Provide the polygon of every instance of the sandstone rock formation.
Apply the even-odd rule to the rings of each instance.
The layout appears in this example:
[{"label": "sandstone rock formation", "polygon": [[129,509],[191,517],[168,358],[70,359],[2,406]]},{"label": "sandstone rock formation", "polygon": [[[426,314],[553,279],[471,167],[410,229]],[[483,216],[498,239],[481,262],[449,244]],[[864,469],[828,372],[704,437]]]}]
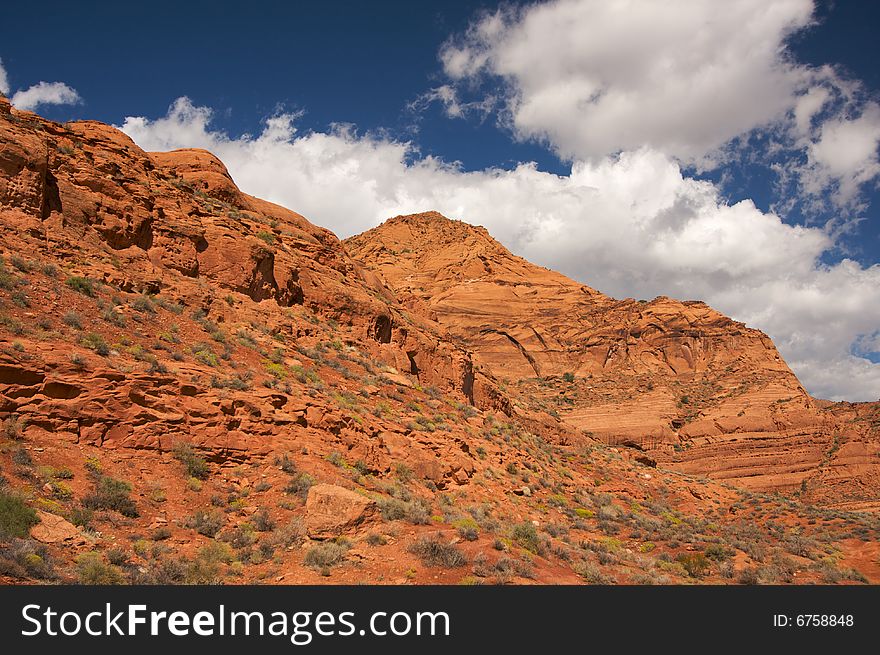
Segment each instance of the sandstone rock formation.
[{"label": "sandstone rock formation", "polygon": [[[698,573],[702,581],[831,582],[880,581],[880,528],[875,517],[816,504],[869,507],[876,501],[876,406],[822,403],[808,397],[767,339],[698,303],[617,301],[510,255],[482,231],[432,215],[397,219],[346,244],[298,214],[240,192],[220,160],[200,149],[148,154],[112,127],[85,120],[61,125],[13,108],[0,96],[0,503],[0,583],[47,581],[179,583],[257,582],[541,583],[613,582],[678,583],[694,579],[679,559],[703,551],[718,559]],[[446,569],[424,563],[410,547],[424,538],[458,549],[470,565]],[[743,489],[748,483],[759,489],[783,489],[787,497]]]},{"label": "sandstone rock formation", "polygon": [[505,383],[519,401],[534,410],[555,412],[572,426],[607,443],[627,445],[642,450],[662,465],[760,490],[801,491],[810,498],[842,506],[880,508],[880,440],[876,431],[840,420],[844,410],[835,411],[812,400],[764,333],[727,318],[701,302],[683,302],[660,296],[650,301],[616,300],[564,276],[517,258],[482,229],[432,213],[392,218],[377,228],[347,240],[346,247],[359,261],[375,271],[412,310],[439,322],[457,342],[474,353],[475,369],[488,371]]}]

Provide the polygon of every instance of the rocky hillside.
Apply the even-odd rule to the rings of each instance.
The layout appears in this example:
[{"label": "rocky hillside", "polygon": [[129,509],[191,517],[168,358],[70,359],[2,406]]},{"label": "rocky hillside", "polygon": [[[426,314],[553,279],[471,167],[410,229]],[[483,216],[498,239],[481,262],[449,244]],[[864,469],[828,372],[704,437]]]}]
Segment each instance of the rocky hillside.
[{"label": "rocky hillside", "polygon": [[880,441],[876,427],[855,418],[861,411],[852,406],[819,404],[809,396],[765,334],[725,317],[701,302],[682,302],[661,296],[651,301],[611,298],[555,272],[534,265],[510,253],[482,228],[429,213],[395,218],[345,243],[352,255],[378,275],[413,312],[439,322],[459,344],[473,352],[476,369],[495,375],[523,408],[551,413],[585,434],[609,444],[634,447],[663,466],[726,480],[749,489],[802,494],[805,499],[843,507],[874,509],[880,507]]},{"label": "rocky hillside", "polygon": [[[760,493],[655,465],[645,452],[606,444],[560,411],[553,377],[570,372],[563,359],[535,352],[521,384],[502,365],[523,366],[488,335],[493,350],[431,309],[434,292],[403,289],[382,267],[359,263],[335,236],[295,213],[241,193],[220,161],[203,150],[146,153],[116,129],[90,121],[60,125],[12,108],[0,99],[0,582],[38,581],[211,583],[216,582],[520,583],[849,582],[880,581],[877,518]],[[859,406],[826,410],[834,422],[853,412],[866,427],[876,419]],[[513,325],[496,327],[528,352],[532,342]],[[779,361],[761,374],[785,381],[792,377]],[[586,367],[567,384],[587,395]],[[577,285],[574,293],[614,302]],[[646,367],[631,375],[658,375]]]}]

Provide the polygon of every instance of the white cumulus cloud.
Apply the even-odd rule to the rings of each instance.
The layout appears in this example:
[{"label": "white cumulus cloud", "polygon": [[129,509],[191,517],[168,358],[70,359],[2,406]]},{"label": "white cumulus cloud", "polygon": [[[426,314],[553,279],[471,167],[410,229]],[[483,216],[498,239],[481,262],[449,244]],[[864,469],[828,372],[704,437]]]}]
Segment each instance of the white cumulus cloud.
[{"label": "white cumulus cloud", "polygon": [[814,0],[664,0],[555,0],[521,6],[504,6],[475,20],[465,32],[448,40],[439,54],[447,79],[441,101],[450,116],[460,115],[454,108],[473,102],[474,91],[492,95],[493,105],[503,107],[499,120],[518,138],[546,143],[561,157],[570,161],[588,160],[648,146],[697,169],[713,169],[727,160],[734,140],[758,130],[771,133],[773,147],[787,152],[789,160],[779,164],[776,151],[767,153],[785,184],[792,184],[803,206],[812,210],[856,208],[863,186],[880,176],[877,163],[878,125],[877,106],[863,101],[861,84],[843,78],[831,66],[811,67],[795,61],[786,45],[792,35],[813,26]]},{"label": "white cumulus cloud", "polygon": [[258,135],[235,137],[211,126],[212,111],[181,98],[160,118],[128,117],[121,128],[147,151],[199,146],[218,154],[242,189],[293,209],[344,237],[361,231],[393,215],[435,209],[448,216],[483,225],[513,251],[537,263],[558,270],[612,295],[648,298],[661,294],[705,300],[723,312],[768,332],[808,389],[820,397],[857,400],[880,398],[880,367],[852,353],[869,349],[880,326],[880,265],[866,268],[848,259],[829,267],[819,259],[834,243],[823,229],[789,225],[773,214],[760,211],[750,200],[727,205],[714,184],[685,176],[676,158],[651,146],[576,162],[569,176],[541,172],[532,164],[469,173],[434,158],[414,158],[412,146],[382,137],[358,134],[350,128],[300,134],[293,115],[273,116]]},{"label": "white cumulus cloud", "polygon": [[813,8],[811,0],[738,0],[727,2],[711,0],[682,0],[634,2],[630,0],[557,0],[545,3],[500,9],[478,20],[463,36],[447,43],[440,55],[446,74],[453,80],[472,81],[482,75],[501,77],[507,84],[508,120],[519,137],[544,139],[568,159],[597,157],[646,145],[689,162],[698,160],[741,133],[771,121],[794,106],[796,94],[803,85],[808,71],[785,58],[783,45],[789,34],[810,24]]},{"label": "white cumulus cloud", "polygon": [[9,89],[8,76],[1,59],[0,60],[0,93],[6,95],[9,93]]},{"label": "white cumulus cloud", "polygon": [[81,98],[76,90],[61,82],[41,82],[28,88],[18,91],[11,97],[11,103],[18,109],[33,111],[42,105],[56,105],[77,104],[81,102]]}]

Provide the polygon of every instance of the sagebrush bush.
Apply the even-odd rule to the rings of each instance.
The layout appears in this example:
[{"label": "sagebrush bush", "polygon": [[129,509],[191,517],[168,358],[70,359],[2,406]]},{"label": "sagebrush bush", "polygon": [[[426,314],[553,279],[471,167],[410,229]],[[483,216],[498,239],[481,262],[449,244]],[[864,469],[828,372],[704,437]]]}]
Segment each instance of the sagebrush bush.
[{"label": "sagebrush bush", "polygon": [[75,276],[71,276],[66,279],[65,284],[73,290],[90,297],[94,297],[96,294],[96,286],[95,281],[85,277]]},{"label": "sagebrush bush", "polygon": [[196,453],[192,446],[185,443],[179,442],[173,445],[173,454],[175,458],[183,464],[188,476],[194,478],[201,480],[207,478],[209,474],[209,468],[206,460]]},{"label": "sagebrush bush", "polygon": [[448,568],[464,566],[467,562],[465,555],[454,545],[443,541],[437,536],[426,536],[418,539],[407,548],[408,552],[416,555],[425,566],[434,566]]},{"label": "sagebrush bush", "polygon": [[30,528],[37,524],[39,520],[35,511],[27,505],[25,501],[19,496],[0,489],[0,541],[5,541],[16,537],[21,538],[25,537],[29,534]]},{"label": "sagebrush bush", "polygon": [[204,510],[198,510],[185,520],[185,527],[196,530],[198,533],[208,537],[215,537],[225,523],[225,518],[221,512]]},{"label": "sagebrush bush", "polygon": [[105,563],[100,553],[92,551],[84,553],[77,557],[76,564],[77,577],[80,584],[91,585],[117,585],[124,584],[125,580],[124,576],[119,568],[113,565]]},{"label": "sagebrush bush", "polygon": [[512,540],[526,550],[536,554],[542,554],[544,547],[543,541],[538,534],[535,526],[530,522],[524,522],[514,526],[511,533]]},{"label": "sagebrush bush", "polygon": [[349,547],[346,543],[328,542],[324,542],[309,549],[304,558],[303,563],[307,566],[318,569],[325,569],[336,565],[344,561]]},{"label": "sagebrush bush", "polygon": [[18,578],[24,578],[51,579],[56,577],[50,556],[46,547],[31,539],[23,539],[15,538],[7,545],[0,548],[0,574]]},{"label": "sagebrush bush", "polygon": [[127,482],[104,475],[101,475],[97,478],[93,492],[82,499],[83,506],[90,509],[99,510],[112,510],[130,518],[137,518],[139,514],[135,503],[129,496],[132,489],[131,485]]},{"label": "sagebrush bush", "polygon": [[381,498],[378,503],[382,516],[387,520],[406,520],[417,525],[421,525],[428,524],[430,519],[429,507],[427,501],[420,498],[416,498],[409,501],[405,501],[397,498]]}]

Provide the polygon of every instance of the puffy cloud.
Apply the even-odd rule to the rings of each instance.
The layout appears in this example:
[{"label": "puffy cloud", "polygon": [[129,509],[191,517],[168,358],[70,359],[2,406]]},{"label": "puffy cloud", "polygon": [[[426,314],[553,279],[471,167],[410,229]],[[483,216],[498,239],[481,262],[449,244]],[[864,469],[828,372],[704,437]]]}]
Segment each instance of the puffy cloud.
[{"label": "puffy cloud", "polygon": [[7,73],[4,67],[1,58],[0,60],[0,93],[5,95],[9,93],[9,86]]},{"label": "puffy cloud", "polygon": [[325,132],[298,133],[293,115],[274,115],[258,135],[234,137],[211,127],[212,112],[181,97],[160,119],[128,117],[121,128],[148,151],[200,146],[218,154],[243,190],[287,206],[346,237],[366,229],[395,214],[437,209],[448,216],[483,225],[514,252],[616,296],[651,297],[658,294],[703,299],[720,310],[768,332],[812,394],[830,398],[873,399],[880,397],[880,367],[857,355],[871,353],[873,335],[880,325],[880,266],[865,268],[847,259],[834,266],[824,266],[819,259],[834,242],[824,229],[787,225],[778,216],[758,210],[750,200],[728,205],[712,183],[688,178],[672,156],[649,147],[574,163],[570,175],[560,176],[540,171],[533,165],[468,172],[433,158],[417,158],[411,145],[341,127]]},{"label": "puffy cloud", "polygon": [[[800,204],[812,213],[857,207],[862,187],[880,174],[877,163],[878,121],[875,103],[865,103],[861,84],[844,79],[831,66],[813,67],[796,62],[786,47],[790,36],[813,25],[813,0],[732,0],[720,3],[714,0],[554,0],[522,6],[507,6],[477,18],[463,34],[449,40],[439,54],[448,81],[444,94],[456,100],[452,107],[477,102],[471,96],[491,93],[494,106],[504,107],[499,118],[519,139],[545,142],[560,156],[571,161],[588,160],[648,146],[697,169],[713,169],[735,154],[734,142],[758,130],[771,134],[770,147],[762,155],[770,170],[780,173],[780,187],[795,195],[778,203],[780,209]],[[760,159],[753,144],[747,155],[753,163]]]},{"label": "puffy cloud", "polygon": [[741,133],[767,123],[793,108],[797,91],[803,86],[807,71],[784,57],[784,42],[791,33],[811,23],[812,0],[741,0],[719,3],[712,0],[681,0],[633,3],[629,0],[557,0],[545,3],[501,9],[478,20],[463,36],[447,43],[440,56],[449,79],[471,83],[484,74],[506,81],[508,119],[518,137],[547,140],[562,156],[571,159],[598,157],[647,145],[688,162],[699,160]]},{"label": "puffy cloud", "polygon": [[81,98],[76,90],[61,82],[46,82],[42,81],[26,89],[17,91],[11,98],[11,103],[19,109],[32,111],[42,105],[56,105],[77,104],[81,102]]},{"label": "puffy cloud", "polygon": [[814,194],[820,194],[825,188],[834,187],[834,201],[842,207],[854,202],[862,185],[874,179],[880,172],[880,162],[877,157],[880,144],[880,105],[872,102],[867,104],[857,118],[834,118],[823,123],[818,131],[818,138],[809,145],[809,162],[802,174],[806,190]]}]

